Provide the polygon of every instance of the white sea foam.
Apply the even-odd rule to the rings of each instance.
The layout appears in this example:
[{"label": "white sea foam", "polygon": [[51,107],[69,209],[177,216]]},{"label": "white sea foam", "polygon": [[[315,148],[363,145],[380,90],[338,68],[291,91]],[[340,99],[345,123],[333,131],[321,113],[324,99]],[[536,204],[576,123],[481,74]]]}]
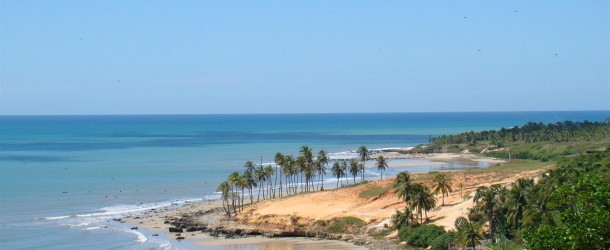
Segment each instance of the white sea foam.
[{"label": "white sea foam", "polygon": [[68,216],[57,216],[49,217],[39,218],[35,218],[38,220],[57,220],[70,218],[72,216],[66,215]]},{"label": "white sea foam", "polygon": [[171,244],[169,243],[164,243],[159,246],[161,250],[162,249],[169,249],[171,248]]},{"label": "white sea foam", "polygon": [[95,230],[100,228],[100,226],[97,226],[93,227],[89,227],[84,229],[87,230],[89,231],[90,230]]},{"label": "white sea foam", "polygon": [[144,243],[148,240],[146,236],[140,232],[136,230],[129,230],[125,232],[131,233],[136,235],[137,239],[138,242],[140,243]]},{"label": "white sea foam", "polygon": [[356,151],[352,150],[348,151],[338,152],[330,153],[328,154],[328,158],[331,160],[347,160],[351,159],[356,158],[358,157],[358,153]]}]

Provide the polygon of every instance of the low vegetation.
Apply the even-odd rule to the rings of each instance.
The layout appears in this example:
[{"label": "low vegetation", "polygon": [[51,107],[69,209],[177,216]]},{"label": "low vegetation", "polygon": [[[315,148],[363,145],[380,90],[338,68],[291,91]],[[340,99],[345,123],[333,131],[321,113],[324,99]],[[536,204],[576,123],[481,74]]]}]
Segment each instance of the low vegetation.
[{"label": "low vegetation", "polygon": [[391,186],[376,186],[363,190],[364,191],[360,192],[359,197],[362,198],[367,199],[375,197],[377,197],[386,193],[391,190]]},{"label": "low vegetation", "polygon": [[329,232],[334,233],[342,233],[358,231],[361,228],[366,224],[364,221],[358,218],[349,216],[348,217],[344,217],[336,218],[329,221],[331,222],[327,222],[326,230]]},{"label": "low vegetation", "polygon": [[[475,247],[483,243],[492,249],[610,249],[610,123],[610,119],[603,123],[579,122],[565,122],[545,125],[537,123],[529,123],[523,126],[495,131],[472,132],[435,138],[432,145],[420,145],[412,151],[417,153],[440,152],[459,152],[467,150],[498,158],[511,159],[506,163],[483,168],[464,170],[471,174],[491,174],[500,180],[525,171],[544,170],[538,181],[520,178],[509,186],[494,185],[478,187],[474,197],[474,205],[465,217],[458,218],[455,222],[456,232],[443,232],[423,223],[421,212],[412,197],[406,194],[422,191],[405,184],[413,181],[408,174],[399,174],[395,186],[398,194],[408,204],[404,212],[398,211],[392,218],[401,239],[414,247],[445,249],[450,245],[464,248]],[[435,183],[435,192],[443,194],[442,185],[444,178],[435,173],[422,177]]]}]

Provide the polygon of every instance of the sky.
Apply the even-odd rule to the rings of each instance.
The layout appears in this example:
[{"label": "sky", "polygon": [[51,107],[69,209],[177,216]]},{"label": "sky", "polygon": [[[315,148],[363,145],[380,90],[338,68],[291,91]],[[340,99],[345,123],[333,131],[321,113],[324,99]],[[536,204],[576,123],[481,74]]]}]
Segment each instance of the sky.
[{"label": "sky", "polygon": [[228,1],[16,1],[1,0],[0,8],[0,115],[143,114],[197,114],[407,112],[528,111],[549,110],[610,110],[610,1]]}]

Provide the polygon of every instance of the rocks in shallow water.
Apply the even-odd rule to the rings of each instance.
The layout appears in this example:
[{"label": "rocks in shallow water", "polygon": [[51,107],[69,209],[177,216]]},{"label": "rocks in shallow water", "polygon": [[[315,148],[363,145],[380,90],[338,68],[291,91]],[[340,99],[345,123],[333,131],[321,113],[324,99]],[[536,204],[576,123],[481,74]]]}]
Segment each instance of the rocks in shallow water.
[{"label": "rocks in shallow water", "polygon": [[204,227],[191,226],[186,228],[186,232],[189,232],[202,231],[206,229],[205,225]]},{"label": "rocks in shallow water", "polygon": [[178,236],[177,238],[176,236],[176,240],[181,240],[186,238],[182,236]]},{"label": "rocks in shallow water", "polygon": [[138,230],[138,227],[131,227],[131,230]]},{"label": "rocks in shallow water", "polygon": [[179,233],[183,232],[183,229],[182,228],[170,227],[169,228],[169,232],[181,232]]},{"label": "rocks in shallow water", "polygon": [[159,234],[152,234],[152,236],[159,236]]}]

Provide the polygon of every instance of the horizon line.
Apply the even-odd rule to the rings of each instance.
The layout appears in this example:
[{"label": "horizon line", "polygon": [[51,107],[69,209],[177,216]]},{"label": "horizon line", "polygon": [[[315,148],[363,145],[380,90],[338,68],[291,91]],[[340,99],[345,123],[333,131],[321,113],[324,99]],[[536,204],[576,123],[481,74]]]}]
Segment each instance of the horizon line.
[{"label": "horizon line", "polygon": [[595,109],[593,110],[524,110],[518,111],[514,110],[490,111],[425,111],[389,112],[315,112],[275,113],[272,112],[268,113],[150,113],[116,114],[109,113],[105,114],[0,114],[0,116],[74,116],[185,116],[208,115],[282,115],[329,115],[352,114],[411,114],[434,113],[515,113],[520,112],[524,113],[547,112],[610,112],[610,109],[606,110],[602,109]]}]

